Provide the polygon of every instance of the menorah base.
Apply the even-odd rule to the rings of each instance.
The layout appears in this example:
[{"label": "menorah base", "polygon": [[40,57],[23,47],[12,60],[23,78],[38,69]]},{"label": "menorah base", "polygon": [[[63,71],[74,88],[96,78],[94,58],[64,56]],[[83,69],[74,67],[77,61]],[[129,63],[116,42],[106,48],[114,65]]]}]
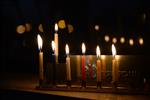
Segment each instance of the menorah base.
[{"label": "menorah base", "polygon": [[101,80],[100,82],[99,80],[97,83],[97,88],[101,88],[102,84]]},{"label": "menorah base", "polygon": [[71,87],[71,81],[69,80],[68,79],[66,83],[67,87]]},{"label": "menorah base", "polygon": [[116,81],[112,81],[113,88],[116,89],[117,89],[117,85],[118,85]]},{"label": "menorah base", "polygon": [[40,79],[39,80],[39,86],[43,85],[44,84],[44,80]]},{"label": "menorah base", "polygon": [[86,88],[86,82],[87,81],[83,80],[81,82],[81,87]]}]

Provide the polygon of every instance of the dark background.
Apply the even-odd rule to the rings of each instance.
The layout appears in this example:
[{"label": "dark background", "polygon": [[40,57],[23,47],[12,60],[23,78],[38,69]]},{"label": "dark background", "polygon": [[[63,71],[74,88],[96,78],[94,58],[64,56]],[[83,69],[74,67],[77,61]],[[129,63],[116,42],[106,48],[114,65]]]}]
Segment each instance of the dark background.
[{"label": "dark background", "polygon": [[[65,53],[64,48],[66,43],[68,43],[70,47],[70,54],[81,54],[81,43],[85,41],[87,48],[87,54],[95,54],[95,49],[97,44],[101,45],[102,50],[102,54],[111,54],[111,42],[106,43],[103,39],[103,35],[107,34],[111,37],[115,36],[119,39],[120,36],[124,36],[128,39],[131,37],[136,40],[135,45],[131,47],[128,43],[122,45],[118,43],[117,46],[117,50],[118,54],[129,55],[145,55],[145,58],[149,56],[150,46],[149,48],[150,39],[149,41],[150,27],[150,2],[147,0],[78,0],[43,0],[0,0],[0,18],[1,26],[0,30],[1,43],[0,41],[1,49],[1,71],[3,72],[7,71],[18,72],[34,72],[37,70],[38,62],[38,55],[37,42],[36,38],[38,33],[42,36],[44,44],[43,46],[44,58],[45,62],[50,62],[50,57],[51,53],[50,48],[50,43],[53,39],[54,27],[54,23],[61,19],[65,20],[66,24],[70,23],[74,26],[74,30],[72,33],[68,33],[67,29],[62,29],[58,31],[59,35],[60,53],[60,61],[63,62],[65,61]],[[16,33],[16,28],[19,24],[23,25],[26,23],[31,23],[32,27],[31,31],[20,34]],[[139,37],[143,37],[144,41],[144,45],[140,46],[137,42]],[[96,24],[100,25],[100,30],[95,32],[94,27],[95,23]],[[44,32],[40,32],[38,29],[38,24],[42,24]]]}]

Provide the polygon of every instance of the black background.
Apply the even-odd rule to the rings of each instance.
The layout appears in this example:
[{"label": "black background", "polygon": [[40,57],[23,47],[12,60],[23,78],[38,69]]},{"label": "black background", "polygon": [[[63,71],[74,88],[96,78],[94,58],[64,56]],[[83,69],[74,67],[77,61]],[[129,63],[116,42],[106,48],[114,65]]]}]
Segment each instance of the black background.
[{"label": "black background", "polygon": [[[34,72],[37,70],[38,62],[38,53],[36,36],[39,34],[42,36],[44,44],[43,46],[44,58],[45,62],[49,62],[51,53],[50,47],[50,43],[53,39],[54,27],[54,23],[63,18],[66,22],[66,24],[71,23],[74,27],[73,33],[68,34],[67,29],[60,30],[58,31],[59,35],[60,53],[60,61],[64,63],[65,53],[64,48],[66,43],[68,43],[70,47],[71,54],[81,54],[81,43],[85,41],[87,48],[87,54],[95,54],[95,49],[97,44],[101,45],[102,50],[102,54],[111,54],[111,42],[108,43],[104,42],[103,37],[106,33],[112,37],[114,36],[118,38],[121,36],[125,36],[128,40],[131,36],[137,41],[138,37],[142,36],[144,39],[144,45],[140,46],[136,41],[133,47],[129,46],[127,43],[123,45],[117,43],[118,50],[118,54],[129,55],[145,55],[145,57],[148,57],[150,53],[149,43],[150,43],[149,37],[150,31],[150,9],[149,4],[150,4],[148,0],[87,0],[79,0],[81,1],[73,0],[66,1],[62,0],[0,0],[0,11],[1,15],[0,19],[1,25],[0,31],[1,29],[1,43],[0,41],[1,49],[1,71],[3,72],[7,71],[22,72]],[[23,25],[26,23],[30,23],[32,26],[32,30],[21,35],[16,33],[16,27],[21,24]],[[38,27],[39,24],[42,24],[44,29],[43,33],[39,32]],[[95,31],[93,27],[96,24],[100,25],[100,31]],[[147,16],[143,19],[144,14]]]}]

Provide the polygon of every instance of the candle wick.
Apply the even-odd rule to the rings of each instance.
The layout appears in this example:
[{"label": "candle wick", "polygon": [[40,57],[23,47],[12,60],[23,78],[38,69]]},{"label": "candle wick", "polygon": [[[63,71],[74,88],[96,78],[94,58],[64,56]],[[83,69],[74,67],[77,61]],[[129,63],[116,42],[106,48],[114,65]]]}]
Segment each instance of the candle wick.
[{"label": "candle wick", "polygon": [[115,59],[116,58],[114,54],[113,59]]},{"label": "candle wick", "polygon": [[67,57],[69,57],[69,54],[67,54]]},{"label": "candle wick", "polygon": [[41,49],[38,50],[41,52]]}]

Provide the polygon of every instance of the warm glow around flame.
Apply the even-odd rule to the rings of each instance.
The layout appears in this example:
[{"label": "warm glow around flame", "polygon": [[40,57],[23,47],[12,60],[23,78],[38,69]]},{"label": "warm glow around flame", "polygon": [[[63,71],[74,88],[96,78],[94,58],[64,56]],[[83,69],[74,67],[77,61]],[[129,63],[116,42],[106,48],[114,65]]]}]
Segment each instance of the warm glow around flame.
[{"label": "warm glow around flame", "polygon": [[96,53],[97,57],[100,57],[101,53],[100,55],[100,47],[98,45],[96,48]]},{"label": "warm glow around flame", "polygon": [[58,26],[56,22],[55,24],[55,30],[57,33],[58,30]]},{"label": "warm glow around flame", "polygon": [[101,55],[101,59],[105,60],[104,59],[107,57],[105,55]]},{"label": "warm glow around flame", "polygon": [[66,44],[65,49],[67,55],[69,55],[69,48],[68,44]]},{"label": "warm glow around flame", "polygon": [[116,54],[116,49],[113,43],[112,46],[112,55],[115,56]]},{"label": "warm glow around flame", "polygon": [[55,48],[55,42],[53,41],[51,43],[52,49],[54,52]]},{"label": "warm glow around flame", "polygon": [[85,44],[83,42],[82,44],[82,53],[85,54],[86,50]]},{"label": "warm glow around flame", "polygon": [[38,33],[37,37],[38,47],[40,51],[42,49],[43,41],[40,35]]}]

